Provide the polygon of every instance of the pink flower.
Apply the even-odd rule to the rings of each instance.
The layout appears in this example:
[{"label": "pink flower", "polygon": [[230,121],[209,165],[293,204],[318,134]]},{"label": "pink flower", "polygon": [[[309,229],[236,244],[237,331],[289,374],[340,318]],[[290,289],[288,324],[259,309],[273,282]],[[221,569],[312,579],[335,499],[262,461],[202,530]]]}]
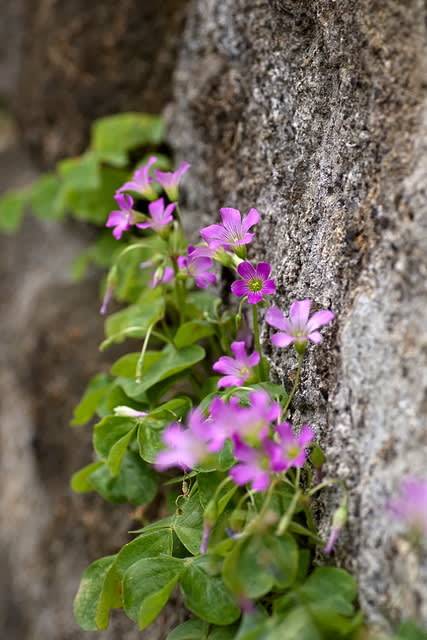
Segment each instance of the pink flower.
[{"label": "pink flower", "polygon": [[156,460],[155,465],[157,469],[162,470],[173,467],[180,467],[185,470],[192,468],[206,459],[209,454],[206,447],[206,420],[200,410],[195,409],[190,412],[188,422],[188,429],[183,428],[179,423],[173,423],[166,428],[163,434],[163,441],[167,445],[167,449],[159,453]]},{"label": "pink flower", "polygon": [[216,275],[208,271],[213,266],[213,262],[211,258],[202,254],[209,251],[209,247],[202,247],[196,248],[190,245],[187,250],[188,256],[178,256],[177,263],[181,270],[187,273],[187,275],[194,278],[196,286],[201,288],[205,288],[212,284],[216,284]]},{"label": "pink flower", "polygon": [[411,529],[417,534],[427,537],[427,481],[418,478],[413,476],[408,476],[402,482],[399,495],[391,500],[387,506],[389,512]]},{"label": "pink flower", "polygon": [[271,459],[271,467],[276,472],[285,471],[292,467],[302,467],[307,459],[307,452],[305,448],[312,440],[314,436],[314,432],[309,425],[304,425],[298,435],[293,432],[292,426],[288,421],[275,426],[275,429],[278,434],[280,439],[279,443],[270,441],[266,447]]},{"label": "pink flower", "polygon": [[208,243],[210,247],[216,248],[220,246],[231,247],[247,244],[252,240],[254,234],[248,232],[250,228],[260,220],[260,215],[256,209],[252,208],[247,215],[242,218],[239,210],[232,208],[223,208],[219,210],[222,218],[222,224],[216,224],[203,228],[200,232],[203,239]]},{"label": "pink flower", "polygon": [[146,165],[139,168],[134,173],[131,181],[125,183],[118,189],[117,193],[121,193],[124,191],[133,191],[140,194],[150,200],[153,200],[157,198],[157,194],[150,184],[153,180],[149,175],[149,168],[157,161],[157,157],[150,157]]},{"label": "pink flower", "polygon": [[105,226],[110,227],[115,227],[113,231],[113,235],[116,239],[120,239],[123,232],[127,230],[135,223],[136,217],[136,213],[133,209],[134,202],[132,197],[130,195],[122,194],[116,194],[114,197],[121,210],[115,210],[110,213]]},{"label": "pink flower", "polygon": [[245,443],[238,435],[233,435],[234,451],[234,455],[238,462],[229,472],[229,473],[236,485],[243,485],[251,482],[253,491],[263,491],[269,487],[271,471],[269,457],[263,448],[254,448]]},{"label": "pink flower", "polygon": [[240,437],[254,445],[261,442],[268,433],[271,424],[279,418],[281,410],[280,404],[276,402],[272,402],[269,394],[265,391],[254,391],[248,394],[248,398],[250,402],[250,406],[241,408],[239,419],[235,421],[234,430]]},{"label": "pink flower", "polygon": [[264,295],[273,294],[276,289],[274,279],[268,279],[271,269],[271,264],[262,262],[257,265],[256,269],[248,262],[241,262],[237,268],[238,273],[242,276],[243,280],[238,280],[232,283],[231,288],[232,292],[237,296],[242,296],[247,295],[249,304],[256,304],[262,300]]},{"label": "pink flower", "polygon": [[300,301],[296,301],[291,304],[289,311],[289,318],[286,318],[282,312],[276,307],[273,307],[268,310],[266,316],[266,322],[270,325],[283,331],[275,334],[271,338],[273,345],[280,347],[285,347],[292,343],[303,343],[308,340],[314,343],[320,343],[322,340],[322,335],[316,329],[331,322],[335,316],[330,310],[322,310],[314,313],[309,320],[309,316],[312,300],[305,299]]},{"label": "pink flower", "polygon": [[189,163],[183,162],[180,166],[178,170],[174,172],[164,172],[157,170],[154,171],[155,178],[159,184],[163,187],[171,201],[175,201],[178,200],[178,185],[181,178],[191,166]]},{"label": "pink flower", "polygon": [[162,231],[163,227],[173,221],[173,217],[172,214],[176,206],[176,202],[168,204],[165,209],[163,197],[157,200],[149,203],[148,207],[151,218],[149,221],[135,225],[141,229],[150,228],[158,232]]},{"label": "pink flower", "polygon": [[247,354],[244,342],[232,342],[231,349],[235,357],[223,356],[213,364],[213,370],[217,372],[227,374],[218,381],[217,386],[220,387],[241,386],[245,381],[253,375],[253,368],[260,362],[260,354],[256,350],[250,355]]},{"label": "pink flower", "polygon": [[213,452],[217,452],[221,450],[224,445],[226,440],[231,437],[240,424],[245,413],[245,409],[239,405],[239,398],[235,397],[231,398],[228,403],[220,398],[215,397],[212,402],[209,409],[210,413],[210,417],[207,424],[208,431],[207,436],[209,439],[208,449]]},{"label": "pink flower", "polygon": [[114,288],[112,285],[108,285],[103,298],[102,305],[100,309],[100,314],[104,316],[107,312],[108,305],[112,298],[114,294]]}]

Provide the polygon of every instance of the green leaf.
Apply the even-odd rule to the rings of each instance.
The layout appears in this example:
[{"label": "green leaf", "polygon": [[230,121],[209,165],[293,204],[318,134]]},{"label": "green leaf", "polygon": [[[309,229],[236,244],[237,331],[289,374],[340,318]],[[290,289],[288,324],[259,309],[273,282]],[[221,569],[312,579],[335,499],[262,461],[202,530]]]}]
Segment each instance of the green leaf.
[{"label": "green leaf", "polygon": [[392,640],[427,640],[427,631],[423,630],[412,621],[407,619],[400,627],[397,635],[393,636]]},{"label": "green leaf", "polygon": [[[164,443],[162,437],[162,429],[153,428],[151,420],[144,420],[140,425],[138,431],[138,441],[140,456],[147,462],[151,464],[155,463],[158,453],[164,449]],[[166,427],[166,422],[162,424]]]},{"label": "green leaf", "polygon": [[76,218],[88,221],[94,224],[104,225],[109,212],[116,207],[113,198],[116,191],[123,183],[127,176],[127,172],[120,169],[106,167],[102,167],[99,172],[100,180],[100,184],[98,188],[84,190],[80,188],[73,188],[67,183],[62,185],[57,198],[56,203],[57,211],[70,210]]},{"label": "green leaf", "polygon": [[70,481],[70,485],[73,491],[77,493],[85,493],[93,490],[93,485],[89,482],[89,478],[92,473],[104,465],[103,461],[96,461],[84,467],[78,471],[73,474]]},{"label": "green leaf", "polygon": [[269,572],[271,572],[274,578],[274,582],[276,587],[283,590],[288,588],[293,585],[296,579],[298,570],[298,547],[293,537],[289,534],[285,533],[283,536],[279,537],[269,534],[262,537],[263,546],[261,562]]},{"label": "green leaf", "polygon": [[173,526],[177,536],[185,547],[194,555],[199,553],[202,538],[203,522],[203,510],[197,490],[190,496],[180,502],[180,512],[175,517]]},{"label": "green leaf", "polygon": [[143,534],[129,543],[123,546],[117,556],[115,564],[117,574],[121,580],[129,568],[143,558],[153,558],[161,554],[171,555],[173,546],[173,535],[171,527],[159,529],[154,531],[143,529]]},{"label": "green leaf", "polygon": [[316,626],[306,608],[302,607],[297,607],[275,624],[271,631],[265,636],[265,640],[296,640],[324,640],[323,634]]},{"label": "green leaf", "polygon": [[98,161],[95,155],[89,151],[82,156],[71,158],[67,158],[57,163],[57,170],[62,182],[62,188],[68,190],[84,191],[97,189],[100,185],[100,177]]},{"label": "green leaf", "polygon": [[23,217],[26,203],[26,195],[20,191],[9,191],[0,198],[0,232],[13,233],[19,228]]},{"label": "green leaf", "polygon": [[187,296],[186,305],[186,309],[185,309],[187,317],[193,319],[197,317],[208,320],[217,320],[218,316],[218,310],[221,304],[220,298],[206,291],[198,291],[194,292],[190,292]]},{"label": "green leaf", "polygon": [[206,622],[197,618],[193,618],[184,622],[170,632],[165,640],[233,640],[236,632],[236,625],[224,627],[213,626]]},{"label": "green leaf", "polygon": [[109,416],[104,418],[95,426],[93,440],[93,446],[99,457],[105,460],[108,458],[111,449],[121,438],[134,430],[137,424],[136,420],[131,418],[116,416]]},{"label": "green leaf", "polygon": [[[133,352],[123,356],[114,363],[111,369],[111,373],[116,376],[134,379],[136,378],[136,367],[140,356],[140,352]],[[159,351],[153,351],[147,350],[145,354],[144,363],[144,369],[148,369],[156,362],[162,358],[164,354]]]},{"label": "green leaf", "polygon": [[210,559],[206,556],[199,556],[188,564],[181,578],[181,583],[186,605],[193,613],[208,622],[222,626],[230,624],[237,620],[240,615],[240,610],[220,576],[210,575],[209,570],[209,565]]},{"label": "green leaf", "polygon": [[128,451],[123,458],[121,469],[117,476],[112,476],[108,468],[105,466],[99,468],[89,476],[88,480],[98,492],[106,499],[114,503],[123,503],[128,502],[139,505],[147,504],[152,501],[157,491],[157,481],[155,472],[142,460],[138,454]]},{"label": "green leaf", "polygon": [[95,618],[97,629],[101,630],[108,628],[111,608],[120,608],[123,606],[121,584],[117,579],[117,575],[115,569],[115,564],[114,562],[106,574],[102,590],[99,599],[96,611],[96,618]]},{"label": "green leaf", "polygon": [[107,375],[103,374],[100,374],[92,378],[80,402],[74,410],[74,416],[71,424],[74,426],[80,426],[88,422],[96,412],[98,406],[102,399],[107,393],[111,387],[111,381]]},{"label": "green leaf", "polygon": [[108,164],[114,167],[126,167],[128,163],[128,155],[125,151],[111,150],[97,150],[92,152],[98,161],[99,162]]},{"label": "green leaf", "polygon": [[129,112],[106,117],[97,120],[92,127],[91,138],[91,146],[97,151],[127,151],[141,146],[150,145],[158,145],[164,140],[164,126],[160,117],[153,115]]},{"label": "green leaf", "polygon": [[[107,556],[96,561],[87,567],[83,574],[81,582],[76,596],[74,602],[74,615],[78,624],[85,630],[90,631],[100,629],[97,625],[96,616],[97,618],[97,610],[101,594],[108,571],[114,562],[116,556]],[[108,620],[107,625],[101,628],[108,626]]]},{"label": "green leaf", "polygon": [[[158,556],[150,558],[144,558],[135,563],[126,571],[123,581],[123,597],[125,609],[130,618],[139,623],[141,628],[148,625],[157,615],[166,602],[174,586],[179,579],[183,569],[183,561],[169,556]],[[147,615],[144,611],[144,605],[148,599]]]},{"label": "green leaf", "polygon": [[342,569],[330,567],[319,567],[314,570],[305,583],[299,592],[308,602],[317,602],[321,600],[328,600],[333,601],[337,612],[346,615],[352,615],[354,609],[350,603],[354,601],[357,595],[357,585],[353,577],[346,571]]},{"label": "green leaf", "polygon": [[234,546],[234,547],[225,559],[223,567],[223,578],[229,589],[237,596],[245,596],[249,598],[257,598],[269,592],[273,588],[274,580],[270,566],[266,567],[264,558],[265,548],[261,537],[257,536],[249,538]]},{"label": "green leaf", "polygon": [[112,343],[123,342],[127,337],[142,338],[144,337],[149,327],[161,319],[164,313],[164,300],[156,290],[152,290],[147,292],[138,304],[132,305],[123,310],[113,314],[107,318],[105,325],[105,330],[107,338],[101,345],[99,349],[103,350]]},{"label": "green leaf", "polygon": [[170,632],[165,640],[207,640],[210,627],[209,623],[199,619],[194,618],[184,622]]},{"label": "green leaf", "polygon": [[288,394],[283,386],[279,385],[269,382],[264,382],[253,385],[254,389],[261,389],[267,391],[273,399],[279,402],[283,405],[288,399]]},{"label": "green leaf", "polygon": [[46,173],[32,184],[30,194],[30,200],[32,209],[35,215],[43,219],[56,220],[62,218],[62,212],[58,211],[57,206],[57,199],[60,187],[60,182],[55,174],[50,173]]},{"label": "green leaf", "polygon": [[[192,367],[197,363],[204,359],[205,355],[205,351],[200,345],[192,345],[176,351],[168,346],[163,350],[164,357],[160,359],[147,370],[144,365],[143,373],[141,381],[138,385],[138,392],[140,393],[152,387],[156,384],[181,372]],[[126,388],[127,393],[132,396]]]},{"label": "green leaf", "polygon": [[136,423],[133,428],[125,435],[116,442],[112,447],[108,455],[107,465],[112,476],[116,476],[119,472],[123,458],[127,450],[128,446],[137,427]]},{"label": "green leaf", "polygon": [[215,329],[212,323],[200,321],[191,321],[181,325],[178,329],[175,335],[174,340],[175,345],[179,349],[197,342],[203,338],[213,335],[215,333]]}]

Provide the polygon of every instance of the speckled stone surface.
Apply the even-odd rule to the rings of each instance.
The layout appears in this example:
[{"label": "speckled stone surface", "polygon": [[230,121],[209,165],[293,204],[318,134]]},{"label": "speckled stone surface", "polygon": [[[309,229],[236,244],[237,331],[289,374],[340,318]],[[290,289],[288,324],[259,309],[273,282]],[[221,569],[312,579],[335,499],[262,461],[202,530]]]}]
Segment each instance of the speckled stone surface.
[{"label": "speckled stone surface", "polygon": [[[171,140],[179,157],[194,165],[187,179],[187,210],[197,223],[215,219],[219,206],[257,207],[263,216],[252,256],[272,262],[279,286],[274,302],[285,309],[292,300],[311,296],[317,308],[331,308],[337,313],[337,323],[326,330],[323,345],[311,348],[293,419],[313,422],[328,457],[328,473],[346,481],[351,493],[350,522],[335,551],[335,562],[353,571],[360,583],[360,600],[370,622],[386,629],[409,615],[427,624],[427,560],[414,555],[384,507],[407,472],[427,475],[427,321],[427,96],[426,5],[420,0],[310,0],[193,0],[175,78],[175,101],[168,113]],[[295,359],[290,351],[279,351],[267,346],[276,380],[289,384]],[[326,493],[318,512],[321,529],[326,537],[330,518],[340,496],[332,490]]]}]

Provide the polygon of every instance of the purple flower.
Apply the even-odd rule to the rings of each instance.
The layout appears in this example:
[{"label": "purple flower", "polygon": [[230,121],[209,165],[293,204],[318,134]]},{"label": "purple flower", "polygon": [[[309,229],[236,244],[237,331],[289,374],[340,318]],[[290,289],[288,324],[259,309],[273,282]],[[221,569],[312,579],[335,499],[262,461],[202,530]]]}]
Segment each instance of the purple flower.
[{"label": "purple flower", "polygon": [[300,301],[296,301],[291,304],[289,311],[289,318],[286,318],[282,312],[276,307],[272,307],[267,311],[266,318],[266,322],[270,325],[283,331],[283,332],[274,334],[271,340],[274,345],[280,347],[285,347],[294,342],[299,343],[309,340],[314,343],[320,343],[322,340],[322,335],[316,329],[331,322],[335,316],[330,310],[322,310],[314,313],[309,320],[309,315],[312,302],[312,299],[305,299]]},{"label": "purple flower", "polygon": [[266,447],[271,458],[271,464],[272,468],[275,472],[279,472],[287,470],[292,467],[302,467],[307,459],[307,453],[305,448],[312,440],[314,436],[314,432],[309,425],[304,425],[297,436],[293,431],[292,426],[288,421],[275,426],[280,439],[279,443],[270,441]]},{"label": "purple flower", "polygon": [[207,271],[213,266],[213,262],[211,258],[203,255],[204,250],[209,251],[209,247],[202,247],[196,248],[190,245],[187,250],[188,256],[178,256],[177,263],[180,269],[186,272],[188,276],[193,277],[197,286],[201,288],[205,288],[212,284],[216,284],[216,275]]},{"label": "purple flower", "polygon": [[178,185],[181,178],[191,166],[189,163],[183,162],[180,166],[178,170],[174,172],[164,172],[157,170],[154,171],[155,178],[159,184],[163,187],[171,201],[175,201],[178,200]]},{"label": "purple flower", "polygon": [[134,173],[131,181],[127,182],[120,187],[117,192],[120,193],[128,190],[136,192],[150,200],[153,200],[157,198],[157,194],[149,183],[154,180],[149,175],[149,168],[157,161],[157,157],[150,157],[146,165],[139,168]]},{"label": "purple flower", "polygon": [[250,355],[247,354],[244,342],[232,342],[231,349],[235,357],[223,356],[213,364],[213,370],[217,372],[227,374],[218,381],[217,386],[222,387],[239,386],[243,384],[247,379],[253,375],[253,368],[260,362],[260,354],[256,350]]},{"label": "purple flower", "polygon": [[153,278],[149,282],[150,288],[156,288],[159,284],[163,284],[168,282],[172,280],[174,276],[174,271],[172,267],[167,266],[165,267],[159,267],[156,271],[152,272]]},{"label": "purple flower", "polygon": [[279,417],[281,412],[280,403],[272,402],[269,394],[265,390],[250,392],[248,396],[250,403],[250,407],[242,407],[239,415],[239,419],[235,421],[234,428],[234,432],[244,439],[255,445],[260,442],[268,433],[271,423],[275,422]]},{"label": "purple flower", "polygon": [[107,309],[108,305],[112,298],[114,293],[114,286],[110,285],[107,285],[107,289],[106,289],[100,310],[100,314],[104,316],[107,312]]},{"label": "purple flower", "polygon": [[251,482],[253,491],[263,491],[268,488],[270,481],[270,460],[268,455],[263,448],[254,448],[245,443],[238,435],[233,435],[234,451],[234,455],[238,462],[229,472],[229,473],[236,485],[243,485]]},{"label": "purple flower", "polygon": [[205,227],[200,232],[201,236],[211,247],[216,248],[220,246],[231,247],[247,244],[252,240],[254,234],[248,232],[250,228],[260,220],[260,215],[256,209],[252,208],[247,215],[242,218],[239,210],[232,208],[223,208],[219,210],[222,218],[222,224],[216,224]]},{"label": "purple flower", "polygon": [[348,506],[347,504],[348,500],[346,496],[343,501],[334,514],[332,522],[332,526],[330,534],[326,545],[323,551],[326,554],[330,554],[340,534],[342,529],[346,523],[348,519]]},{"label": "purple flower", "polygon": [[387,506],[389,511],[399,520],[415,532],[415,534],[427,537],[427,481],[418,478],[413,476],[408,476],[402,482],[399,495],[390,501]]},{"label": "purple flower", "polygon": [[242,422],[242,418],[244,414],[245,410],[239,403],[239,398],[235,397],[231,398],[228,403],[220,398],[215,397],[212,402],[209,409],[210,413],[210,418],[207,424],[208,432],[207,436],[209,439],[208,450],[212,452],[217,452],[221,450],[227,438],[230,438]]},{"label": "purple flower", "polygon": [[264,295],[273,294],[276,289],[274,279],[268,279],[271,269],[271,264],[262,262],[257,265],[256,269],[248,262],[241,262],[237,268],[238,273],[242,276],[243,280],[238,280],[232,283],[231,288],[232,292],[237,296],[242,296],[247,295],[249,304],[256,304],[262,300]]},{"label": "purple flower", "polygon": [[113,235],[116,239],[120,239],[123,232],[129,229],[134,223],[136,219],[136,213],[132,208],[134,204],[133,198],[129,195],[123,194],[116,194],[114,197],[121,210],[115,210],[110,213],[105,226],[110,227],[115,227],[113,231]]},{"label": "purple flower", "polygon": [[163,227],[173,221],[173,217],[172,214],[176,206],[176,202],[168,204],[165,209],[163,197],[157,200],[149,203],[148,207],[151,218],[149,221],[135,225],[141,229],[150,228],[158,232],[162,231]]},{"label": "purple flower", "polygon": [[206,459],[209,454],[206,447],[206,420],[200,410],[195,409],[190,412],[188,422],[188,429],[183,428],[179,423],[173,423],[166,428],[163,434],[163,442],[169,447],[158,454],[155,464],[157,469],[162,470],[173,467],[180,467],[185,470],[192,468]]}]

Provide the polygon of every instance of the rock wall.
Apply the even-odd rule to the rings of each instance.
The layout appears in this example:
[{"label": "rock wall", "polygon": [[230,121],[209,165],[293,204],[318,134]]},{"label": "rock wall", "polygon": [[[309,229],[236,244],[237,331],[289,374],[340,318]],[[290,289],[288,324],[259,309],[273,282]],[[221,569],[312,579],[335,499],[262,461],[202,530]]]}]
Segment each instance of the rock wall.
[{"label": "rock wall", "polygon": [[[220,206],[235,206],[245,212],[254,205],[263,215],[252,257],[271,261],[280,287],[274,301],[285,310],[292,300],[311,296],[319,308],[332,308],[338,319],[320,347],[312,347],[293,419],[311,421],[328,453],[328,473],[344,480],[352,493],[349,525],[336,548],[335,561],[353,571],[360,583],[360,600],[370,622],[384,628],[409,615],[427,622],[427,558],[416,558],[385,511],[385,504],[405,473],[426,474],[427,344],[426,304],[427,248],[427,95],[426,4],[421,0],[311,0],[192,0],[176,76],[174,105],[168,112],[170,139],[180,158],[193,163],[188,182],[188,210],[195,220],[214,219]],[[268,348],[276,380],[289,384],[295,359],[289,352]],[[319,508],[319,520],[325,536],[339,495],[331,490]]]}]

